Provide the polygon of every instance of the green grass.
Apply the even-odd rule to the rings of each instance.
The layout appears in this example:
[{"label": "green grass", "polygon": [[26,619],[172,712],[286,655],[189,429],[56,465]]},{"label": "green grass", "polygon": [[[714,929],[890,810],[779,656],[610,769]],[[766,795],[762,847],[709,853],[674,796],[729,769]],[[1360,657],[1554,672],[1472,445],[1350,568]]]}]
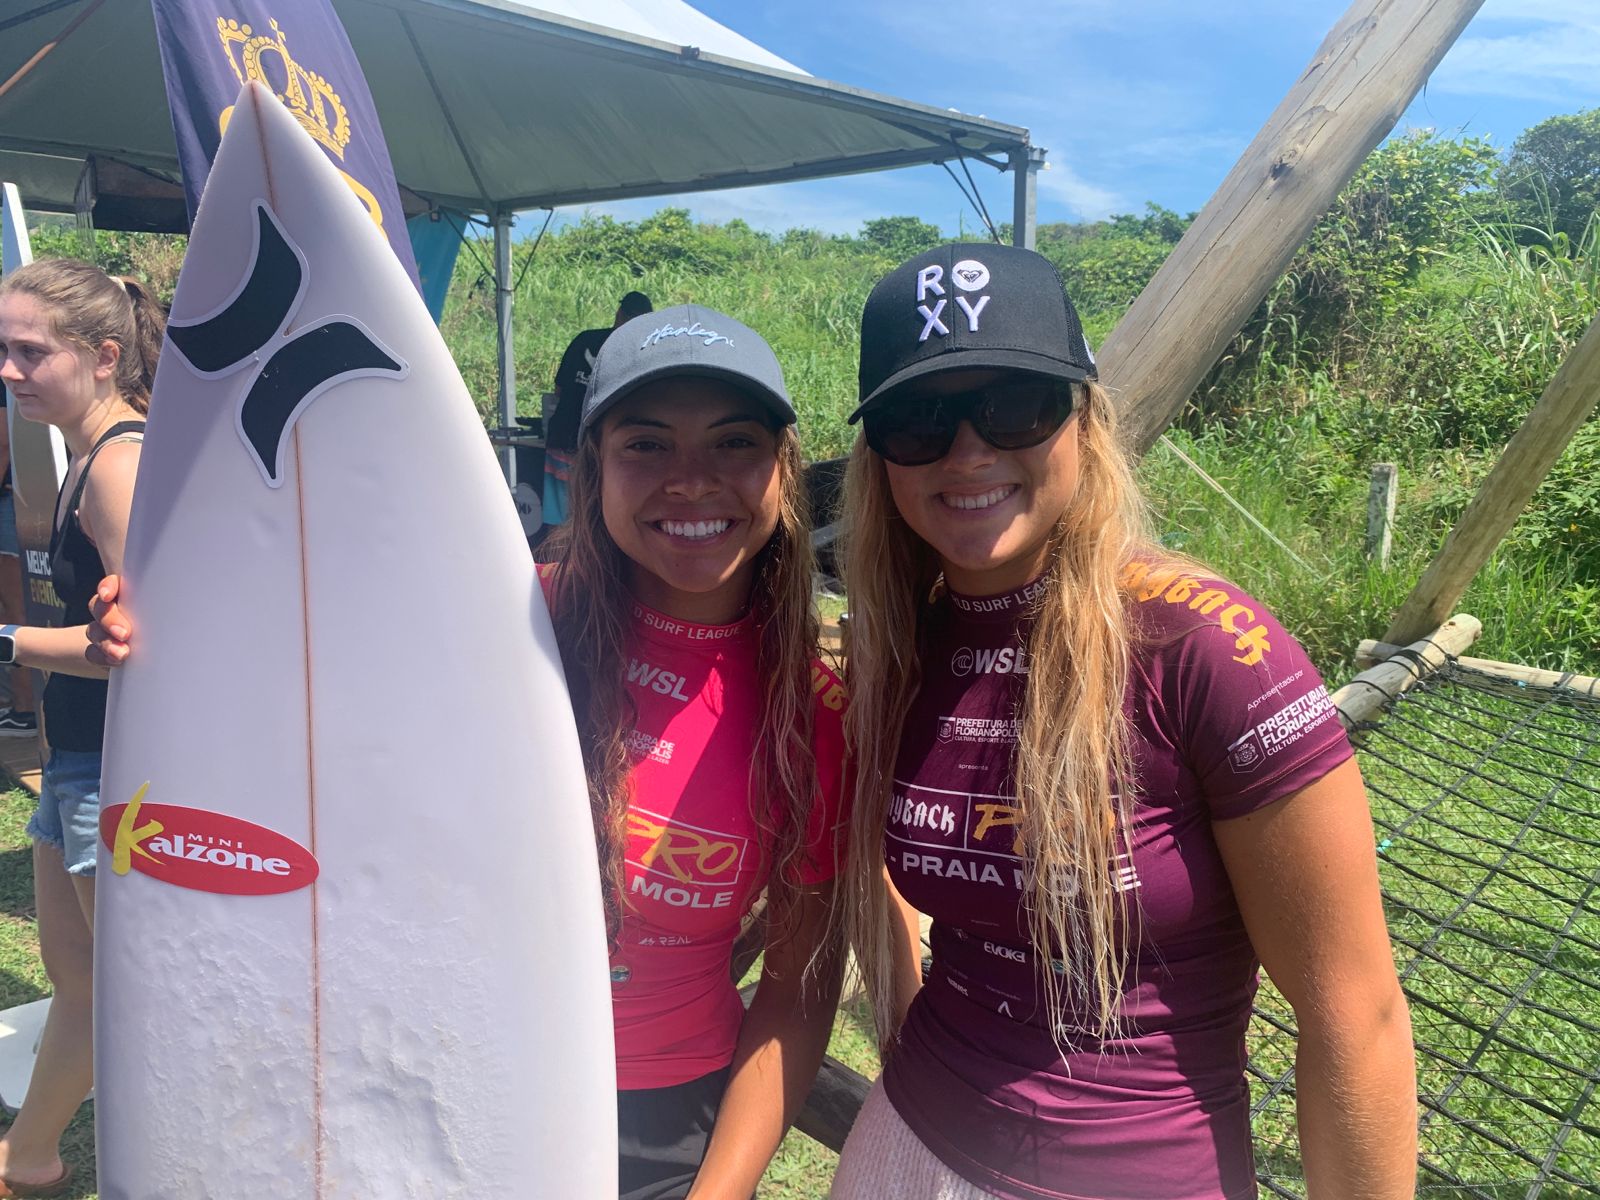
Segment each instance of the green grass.
[{"label": "green grass", "polygon": [[[1400,141],[1377,153],[1360,183],[1391,217],[1391,202],[1442,204],[1414,215],[1431,241],[1404,249],[1405,270],[1369,278],[1405,224],[1351,231],[1338,223],[1364,208],[1340,202],[1319,234],[1204,381],[1174,436],[1312,567],[1303,568],[1244,522],[1167,451],[1154,450],[1141,469],[1166,537],[1256,593],[1307,646],[1326,675],[1345,675],[1357,640],[1380,633],[1555,370],[1600,308],[1600,221],[1583,238],[1539,237],[1532,228],[1493,223],[1476,199],[1456,194],[1455,160],[1476,160],[1478,149]],[[695,225],[682,210],[664,210],[639,222],[593,219],[515,246],[516,317],[512,351],[518,412],[535,416],[564,348],[577,330],[609,323],[618,297],[630,289],[646,290],[660,307],[691,300],[732,314],[768,339],[784,368],[808,457],[843,454],[856,434],[844,421],[855,401],[860,306],[875,281],[914,247],[863,239],[832,239],[802,230],[766,237],[743,224]],[[1525,515],[1458,607],[1486,620],[1480,655],[1600,675],[1600,419],[1582,428]],[[1107,334],[1176,236],[1182,221],[1153,209],[1147,218],[1042,232],[1042,244],[1063,263],[1095,340]],[[497,424],[494,296],[487,243],[473,242],[460,258],[440,328],[482,416]],[[1387,570],[1368,569],[1361,556],[1367,473],[1376,460],[1400,464],[1401,486],[1395,556]],[[182,245],[171,239],[101,234],[107,267],[140,270],[160,288],[171,286]],[[1416,192],[1383,181],[1413,179],[1418,170],[1445,190]],[[1331,298],[1315,299],[1311,276],[1340,282]]]},{"label": "green grass", "polygon": [[[8,1008],[42,998],[50,991],[40,957],[33,893],[32,851],[24,830],[35,804],[33,796],[20,788],[0,795],[0,1008]],[[94,1165],[93,1103],[87,1103],[69,1126],[62,1143],[62,1158],[75,1167],[74,1187],[65,1194],[68,1200],[87,1200],[97,1196]]]},{"label": "green grass", "polygon": [[[803,1134],[792,1129],[786,1136],[764,1177],[758,1193],[762,1200],[818,1200],[826,1194],[838,1161],[838,1154]],[[879,1065],[870,1016],[862,999],[858,996],[843,1003],[836,1017],[828,1052],[847,1066],[869,1079],[875,1078]]]},{"label": "green grass", "polygon": [[[1337,221],[1363,209],[1336,205],[1329,227],[1255,316],[1195,397],[1202,410],[1171,437],[1290,547],[1288,554],[1247,523],[1170,452],[1157,447],[1140,467],[1162,540],[1211,564],[1269,606],[1333,683],[1350,677],[1357,640],[1380,635],[1509,436],[1600,305],[1600,223],[1571,245],[1451,216],[1451,234],[1411,248],[1424,267],[1373,283],[1368,252],[1381,252],[1384,230],[1360,231],[1330,265],[1328,248],[1349,232]],[[643,289],[661,306],[690,300],[729,312],[765,335],[783,364],[808,456],[843,454],[855,434],[843,421],[856,397],[857,319],[870,285],[908,251],[840,243],[802,231],[764,239],[739,222],[708,229],[668,211],[638,223],[596,222],[516,248],[517,316],[513,348],[519,413],[534,416],[567,341],[578,330],[607,323],[622,292]],[[1530,509],[1455,607],[1485,621],[1476,655],[1600,676],[1600,422],[1591,422],[1577,437]],[[1128,242],[1113,228],[1056,230],[1080,307],[1098,344],[1166,252],[1138,221]],[[31,882],[21,827],[28,803],[13,792],[0,819],[0,976],[8,1004],[43,994],[30,906]],[[494,294],[481,268],[490,257],[481,243],[463,252],[441,329],[481,413],[495,424]],[[1375,460],[1401,464],[1401,491],[1394,557],[1382,570],[1362,558],[1367,471]],[[768,1176],[764,1195],[815,1196],[824,1194],[831,1155],[792,1134]],[[178,246],[130,241],[139,254],[105,264],[171,284]],[[1369,299],[1350,312],[1334,312],[1295,290],[1316,272]],[[857,1016],[846,1011],[835,1029],[834,1054],[869,1067],[871,1050]],[[1408,194],[1397,159],[1368,181],[1387,213]],[[1431,768],[1425,757],[1400,757],[1400,780]],[[75,1153],[87,1153],[87,1114],[75,1125]],[[1369,755],[1365,764],[1376,782],[1391,768]],[[1574,1001],[1545,979],[1553,1007]],[[845,606],[837,599],[822,602],[829,618]],[[1512,769],[1537,772],[1538,754]],[[1079,233],[1095,244],[1070,250]]]},{"label": "green grass", "polygon": [[[1312,567],[1308,571],[1248,525],[1168,451],[1157,447],[1140,471],[1168,542],[1210,563],[1268,604],[1330,677],[1346,674],[1357,640],[1380,634],[1591,312],[1596,253],[1551,260],[1486,245],[1445,259],[1416,289],[1412,309],[1375,325],[1372,353],[1341,371],[1267,357],[1205,399],[1208,415],[1171,436]],[[620,258],[594,253],[611,244],[571,233],[545,240],[521,281],[514,346],[520,413],[535,414],[566,343],[577,330],[606,322],[620,293],[640,287],[662,305],[693,300],[734,314],[768,338],[783,363],[807,455],[818,459],[846,453],[856,432],[844,422],[855,398],[859,307],[886,260],[796,238],[756,243],[728,227],[718,231],[675,229],[672,253],[642,254],[645,238],[618,242]],[[1581,433],[1539,497],[1457,607],[1486,620],[1479,655],[1600,675],[1600,577],[1592,547],[1599,544],[1599,425]],[[494,298],[473,258],[464,255],[441,328],[482,414],[494,420]],[[1362,556],[1368,471],[1380,459],[1402,465],[1395,553],[1387,570],[1369,569]]]},{"label": "green grass", "polygon": [[[1380,870],[1398,971],[1411,1001],[1423,1109],[1421,1197],[1525,1197],[1544,1160],[1560,1172],[1538,1195],[1568,1198],[1594,1194],[1584,1181],[1600,1179],[1600,1105],[1593,1097],[1600,1054],[1600,908],[1595,893],[1593,851],[1600,835],[1600,701],[1554,700],[1538,689],[1507,687],[1484,691],[1441,680],[1403,699],[1381,723],[1357,737],[1380,838]],[[1299,1171],[1290,1091],[1271,1100],[1258,1080],[1255,1130],[1260,1162],[1292,1181]],[[1252,1032],[1253,1064],[1267,1080],[1280,1078],[1291,1064],[1291,1039],[1259,1019]],[[1257,1007],[1287,1022],[1290,1010],[1270,987],[1264,987]],[[1558,1140],[1563,1116],[1578,1122]]]},{"label": "green grass", "polygon": [[[1354,673],[1354,652],[1361,637],[1379,637],[1438,548],[1438,526],[1430,507],[1442,485],[1436,476],[1403,471],[1393,554],[1386,569],[1369,564],[1364,555],[1368,463],[1342,460],[1313,420],[1281,421],[1251,437],[1216,429],[1198,438],[1176,429],[1168,436],[1298,556],[1297,561],[1244,519],[1167,448],[1158,444],[1141,464],[1140,475],[1162,542],[1204,561],[1263,601],[1307,649],[1326,677],[1340,683]],[[1566,557],[1517,538],[1515,530],[1476,578],[1454,610],[1480,616],[1485,628],[1471,655],[1600,676],[1600,595]]]},{"label": "green grass", "polygon": [[[762,334],[783,364],[787,387],[795,400],[807,454],[820,458],[846,453],[855,432],[844,423],[856,400],[857,326],[862,305],[876,277],[893,263],[869,255],[811,254],[806,245],[780,243],[759,248],[754,260],[714,271],[688,260],[648,261],[639,265],[581,255],[562,238],[549,238],[533,258],[516,296],[517,315],[513,344],[519,414],[538,415],[541,394],[550,388],[560,357],[572,336],[582,329],[609,325],[619,297],[632,288],[647,292],[658,309],[692,301],[733,315]],[[493,422],[496,402],[494,294],[475,258],[463,253],[440,329],[482,414]]]}]

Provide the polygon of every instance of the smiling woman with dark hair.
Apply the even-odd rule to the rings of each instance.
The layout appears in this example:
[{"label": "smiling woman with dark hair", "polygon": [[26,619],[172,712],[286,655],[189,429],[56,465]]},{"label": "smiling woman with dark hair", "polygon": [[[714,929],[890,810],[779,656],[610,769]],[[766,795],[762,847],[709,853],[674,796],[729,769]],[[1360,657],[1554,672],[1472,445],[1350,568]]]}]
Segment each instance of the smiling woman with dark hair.
[{"label": "smiling woman with dark hair", "polygon": [[[722,313],[681,305],[625,323],[601,348],[585,405],[572,477],[572,514],[547,577],[552,612],[571,683],[609,899],[624,1197],[749,1196],[808,1090],[830,1031],[841,965],[829,931],[842,766],[842,686],[816,659],[817,629],[811,598],[812,555],[801,500],[801,462],[794,415],[776,359],[761,337]],[[729,975],[733,939],[763,886],[768,897],[769,931],[760,985],[746,1014]]]},{"label": "smiling woman with dark hair", "polygon": [[[749,1197],[810,1088],[830,1032],[842,967],[831,915],[842,797],[843,685],[817,658],[810,541],[801,501],[801,462],[794,415],[777,360],[760,336],[722,313],[681,305],[625,323],[599,352],[582,413],[572,480],[572,520],[555,541],[556,561],[541,568],[579,730],[605,888],[617,1059],[622,1197]],[[740,925],[764,891],[767,898],[767,936],[760,983],[746,1012],[729,972]],[[116,600],[117,580],[105,580],[96,609],[95,644],[110,662],[126,661],[131,632]]]}]

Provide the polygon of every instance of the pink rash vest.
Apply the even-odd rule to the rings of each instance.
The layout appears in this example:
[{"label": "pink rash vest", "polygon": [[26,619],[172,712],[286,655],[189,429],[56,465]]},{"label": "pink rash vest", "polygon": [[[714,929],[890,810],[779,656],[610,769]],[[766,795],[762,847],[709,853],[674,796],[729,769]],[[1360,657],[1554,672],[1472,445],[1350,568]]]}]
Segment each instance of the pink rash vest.
[{"label": "pink rash vest", "polygon": [[884,846],[892,879],[909,902],[932,917],[932,977],[916,997],[884,1073],[885,1092],[907,1124],[941,1160],[971,1182],[1007,1200],[1210,1200],[1256,1196],[1243,1044],[1259,968],[1210,827],[1300,791],[1352,755],[1323,683],[1300,647],[1259,604],[1227,582],[1138,562],[1126,572],[1138,645],[1124,707],[1132,721],[1138,787],[1130,853],[1113,864],[1116,886],[1137,905],[1139,940],[1123,996],[1129,1033],[1105,1045],[1077,1030],[1088,1016],[1069,1002],[1065,1061],[1050,1038],[1023,910],[1013,770],[1031,603],[1040,585],[982,599],[945,594],[925,612],[921,634],[922,683],[902,737]]},{"label": "pink rash vest", "polygon": [[[724,626],[686,623],[635,603],[626,672],[638,719],[628,739],[633,761],[625,854],[624,924],[611,970],[619,1090],[658,1088],[685,1083],[729,1065],[733,1056],[744,1011],[729,972],[731,952],[745,914],[768,881],[769,868],[749,797],[749,776],[762,705],[754,616]],[[813,661],[813,740],[820,792],[812,814],[806,858],[797,875],[801,884],[822,883],[835,875],[834,835],[841,818],[844,686],[829,667]],[[549,596],[550,571],[541,570]]]}]

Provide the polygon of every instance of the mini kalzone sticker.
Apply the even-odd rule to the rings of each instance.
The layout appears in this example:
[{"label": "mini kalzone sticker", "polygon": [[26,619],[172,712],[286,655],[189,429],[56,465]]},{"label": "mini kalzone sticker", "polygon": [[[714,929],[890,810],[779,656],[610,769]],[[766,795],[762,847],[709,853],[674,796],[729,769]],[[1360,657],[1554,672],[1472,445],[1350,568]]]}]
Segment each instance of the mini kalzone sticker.
[{"label": "mini kalzone sticker", "polygon": [[310,885],[317,877],[320,867],[311,852],[289,837],[268,828],[218,812],[181,806],[148,802],[145,798],[150,786],[148,782],[140,787],[130,802],[105,808],[100,817],[101,838],[111,854],[111,870],[119,876],[134,870],[166,883],[194,890],[227,895],[270,895],[295,891]]}]

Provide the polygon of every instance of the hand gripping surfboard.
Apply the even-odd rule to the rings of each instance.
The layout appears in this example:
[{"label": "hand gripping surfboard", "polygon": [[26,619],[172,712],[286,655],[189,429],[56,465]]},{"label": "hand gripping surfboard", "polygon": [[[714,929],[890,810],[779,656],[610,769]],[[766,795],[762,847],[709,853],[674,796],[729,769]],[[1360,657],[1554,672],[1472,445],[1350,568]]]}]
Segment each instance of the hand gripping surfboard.
[{"label": "hand gripping surfboard", "polygon": [[127,546],[126,589],[137,652],[113,680],[105,759],[96,935],[96,1040],[100,1193],[107,1200],[357,1200],[616,1196],[615,1087],[607,958],[596,859],[579,751],[552,631],[521,531],[481,425],[447,350],[399,262],[333,167],[270,92],[252,83],[241,94],[197,213],[157,378]]}]

